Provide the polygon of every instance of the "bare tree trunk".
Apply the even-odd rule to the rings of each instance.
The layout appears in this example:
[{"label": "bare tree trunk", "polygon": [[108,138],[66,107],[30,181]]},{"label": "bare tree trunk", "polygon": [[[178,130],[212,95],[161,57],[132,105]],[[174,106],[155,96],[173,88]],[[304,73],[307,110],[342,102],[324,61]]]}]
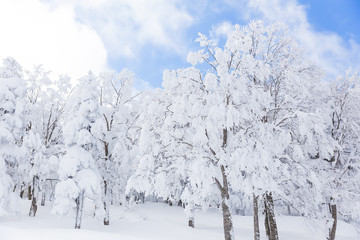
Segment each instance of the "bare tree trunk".
[{"label": "bare tree trunk", "polygon": [[45,192],[42,192],[42,195],[41,206],[45,206],[46,195]]},{"label": "bare tree trunk", "polygon": [[274,205],[272,195],[272,193],[265,193],[264,197],[265,213],[265,225],[266,233],[268,240],[278,240],[278,233],[276,221],[274,211]]},{"label": "bare tree trunk", "polygon": [[227,178],[225,171],[225,167],[222,165],[220,166],[223,180],[223,184],[221,185],[219,181],[215,178],[216,183],[221,193],[222,203],[223,220],[224,234],[225,240],[233,240],[234,238],[234,232],[233,227],[232,218],[229,206],[228,207],[229,193]]},{"label": "bare tree trunk", "polygon": [[20,192],[20,198],[22,199],[23,198],[24,190],[23,188]]},{"label": "bare tree trunk", "polygon": [[31,195],[32,189],[31,185],[29,185],[28,188],[28,200],[31,200],[32,198],[32,193]]},{"label": "bare tree trunk", "polygon": [[194,218],[193,217],[189,217],[188,224],[189,227],[194,228],[195,227],[194,224]]},{"label": "bare tree trunk", "polygon": [[39,190],[39,177],[37,176],[33,176],[33,183],[32,196],[32,200],[31,207],[29,212],[29,216],[34,217],[36,215],[37,209],[37,201]]},{"label": "bare tree trunk", "polygon": [[[170,201],[168,197],[165,202],[170,206],[173,206],[173,202],[171,200]],[[137,193],[137,195],[138,195],[138,194]]]},{"label": "bare tree trunk", "polygon": [[260,240],[260,231],[259,224],[258,207],[258,200],[259,196],[255,196],[255,194],[253,194],[253,207],[254,213],[253,217],[254,225],[254,240]]},{"label": "bare tree trunk", "polygon": [[20,198],[22,199],[24,196],[24,192],[26,188],[25,189],[24,183],[24,181],[21,185],[20,190]]},{"label": "bare tree trunk", "polygon": [[80,229],[81,227],[82,214],[83,210],[84,196],[84,190],[82,190],[79,195],[77,199],[76,200],[76,214],[75,225],[75,229]]},{"label": "bare tree trunk", "polygon": [[109,204],[107,192],[108,192],[107,182],[108,181],[104,180],[104,207],[105,213],[104,222],[103,220],[104,225],[109,225]]},{"label": "bare tree trunk", "polygon": [[333,222],[332,226],[329,230],[329,237],[326,239],[331,240],[335,240],[337,224],[337,205],[333,202],[333,198],[331,198],[331,203],[329,204],[330,210],[332,216]]},{"label": "bare tree trunk", "polygon": [[288,215],[292,215],[291,211],[290,204],[287,204]]},{"label": "bare tree trunk", "polygon": [[233,229],[233,225],[232,220],[230,209],[228,205],[228,199],[226,198],[224,199],[223,197],[222,202],[223,220],[224,230],[225,240],[230,240],[234,239]]},{"label": "bare tree trunk", "polygon": [[191,205],[188,217],[188,226],[193,228],[195,227],[194,220],[194,209]]},{"label": "bare tree trunk", "polygon": [[265,222],[264,220],[265,228],[266,236],[268,240],[272,239],[271,238],[271,233],[269,221],[269,216],[268,216],[269,214],[266,208],[267,208],[267,206],[265,202],[266,202],[266,199],[264,199],[264,203],[265,207],[264,211],[265,215]]},{"label": "bare tree trunk", "polygon": [[139,202],[143,204],[145,203],[145,193],[144,192],[140,192],[139,195]]},{"label": "bare tree trunk", "polygon": [[[109,207],[108,188],[108,184],[106,176],[103,177],[104,185],[104,200],[103,205],[104,203],[105,216],[103,222],[105,226],[109,225]],[[107,173],[107,162],[109,158],[109,143],[105,142],[104,143],[105,162],[106,175]],[[109,132],[110,130],[110,126],[108,124],[107,128]],[[105,120],[107,121],[106,117]]]}]

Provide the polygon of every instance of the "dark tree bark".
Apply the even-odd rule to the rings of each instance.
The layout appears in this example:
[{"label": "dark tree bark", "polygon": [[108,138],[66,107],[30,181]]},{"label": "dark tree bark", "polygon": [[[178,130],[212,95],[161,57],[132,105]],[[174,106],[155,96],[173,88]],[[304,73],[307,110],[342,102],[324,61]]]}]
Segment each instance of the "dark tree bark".
[{"label": "dark tree bark", "polygon": [[45,192],[42,192],[41,206],[45,206],[46,195]]},{"label": "dark tree bark", "polygon": [[254,225],[254,240],[260,240],[260,231],[259,224],[258,207],[258,200],[259,196],[256,196],[254,193],[253,195],[253,207],[254,213],[253,217]]},{"label": "dark tree bark", "polygon": [[82,190],[76,200],[76,212],[75,225],[75,229],[80,229],[81,227],[82,214],[83,210],[84,196],[84,190]]},{"label": "dark tree bark", "polygon": [[[330,211],[332,217],[333,223],[330,229],[329,230],[329,235],[327,239],[330,240],[335,240],[337,224],[337,205],[335,203],[330,203],[329,205]],[[331,199],[331,202],[332,202],[333,199]]]},{"label": "dark tree bark", "polygon": [[29,213],[29,216],[34,217],[36,215],[37,209],[37,201],[39,190],[39,177],[37,176],[33,176],[33,180],[32,197],[32,201]]},{"label": "dark tree bark", "polygon": [[264,204],[265,210],[264,208],[265,214],[265,226],[267,238],[269,240],[278,240],[278,231],[275,217],[274,210],[274,204],[272,196],[272,193],[267,193],[267,191],[264,195]]},{"label": "dark tree bark", "polygon": [[139,203],[144,204],[145,202],[145,193],[144,192],[140,192],[139,195]]},{"label": "dark tree bark", "polygon": [[23,199],[25,190],[26,189],[25,186],[24,182],[23,182],[20,187],[20,198]]},{"label": "dark tree bark", "polygon": [[[271,236],[271,232],[270,228],[269,219],[268,213],[266,209],[266,203],[264,203],[265,207],[264,211],[265,217],[264,223],[265,225],[265,230],[267,239],[270,240]],[[266,201],[265,198],[264,200]]]},{"label": "dark tree bark", "polygon": [[[108,188],[108,183],[106,179],[106,176],[103,177],[104,185],[104,201],[103,203],[105,212],[105,216],[103,222],[105,226],[109,225],[109,205]],[[104,145],[105,161],[105,168],[106,166],[107,162],[109,158],[109,143],[104,141]],[[108,127],[108,132],[109,130],[109,125]],[[107,172],[107,169],[106,170]]]},{"label": "dark tree bark", "polygon": [[24,194],[24,190],[23,188],[20,192],[20,198],[22,199]]},{"label": "dark tree bark", "polygon": [[190,207],[190,212],[188,216],[188,226],[193,228],[195,227],[194,220],[194,208],[192,207]]},{"label": "dark tree bark", "polygon": [[196,227],[194,225],[194,217],[190,217],[188,221],[188,226],[192,228]]},{"label": "dark tree bark", "polygon": [[107,185],[107,181],[105,179],[104,181],[104,195],[105,193],[104,200],[104,206],[105,214],[104,220],[103,222],[105,226],[109,225],[109,203],[107,193],[108,189]]},{"label": "dark tree bark", "polygon": [[28,187],[28,200],[31,200],[32,198],[32,188],[30,184]]},{"label": "dark tree bark", "polygon": [[234,239],[232,218],[229,206],[228,207],[229,193],[228,184],[227,180],[227,176],[225,171],[225,167],[222,165],[220,166],[223,180],[223,184],[221,186],[221,183],[215,178],[216,183],[221,193],[222,203],[223,223],[225,240],[232,240]]},{"label": "dark tree bark", "polygon": [[233,226],[231,214],[230,209],[227,202],[228,199],[222,199],[222,203],[223,219],[224,230],[225,240],[230,240],[234,239],[233,234]]},{"label": "dark tree bark", "polygon": [[[110,220],[109,207],[110,207],[108,193],[108,183],[106,177],[106,176],[103,177],[104,185],[104,203],[103,201],[105,213],[104,221],[104,225],[107,226],[110,224]],[[103,141],[104,145],[105,163],[105,167],[107,173],[107,167],[106,163],[109,159],[109,144],[110,143]],[[110,131],[110,127],[106,117],[105,118],[105,119],[107,123],[107,130]]]},{"label": "dark tree bark", "polygon": [[[232,218],[228,200],[229,200],[229,187],[226,173],[224,165],[220,165],[220,168],[222,176],[222,185],[220,182],[216,177],[215,180],[217,186],[220,191],[222,200],[222,204],[223,222],[224,234],[225,240],[233,240],[234,238],[234,232]],[[226,151],[228,136],[228,130],[229,129],[225,128],[223,130],[223,135],[222,148],[225,152]],[[227,94],[226,99],[226,104],[228,107],[230,98]],[[210,147],[210,151],[213,153],[214,157],[216,154]]]}]

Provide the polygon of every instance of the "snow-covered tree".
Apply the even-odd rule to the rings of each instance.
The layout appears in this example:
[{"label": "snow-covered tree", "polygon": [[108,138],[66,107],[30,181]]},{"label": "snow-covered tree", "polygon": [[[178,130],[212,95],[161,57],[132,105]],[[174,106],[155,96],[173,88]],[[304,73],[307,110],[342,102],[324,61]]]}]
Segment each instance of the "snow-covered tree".
[{"label": "snow-covered tree", "polygon": [[[165,153],[163,140],[161,137],[161,129],[164,123],[166,107],[164,101],[164,96],[163,91],[159,89],[156,89],[152,92],[142,93],[141,115],[139,117],[139,123],[141,127],[141,131],[139,139],[139,152],[137,156],[138,166],[136,166],[136,170],[131,176],[127,185],[127,192],[130,193],[134,191],[139,193],[143,193],[148,196],[164,197],[164,193],[156,189],[159,185],[155,183],[156,176],[159,171],[158,169],[163,161],[163,156]],[[168,195],[164,198],[166,199]]]},{"label": "snow-covered tree", "polygon": [[[60,76],[57,82],[51,81],[46,72],[39,66],[34,68],[33,72],[27,71],[26,84],[27,82],[26,109],[24,116],[26,120],[26,134],[24,137],[23,149],[25,150],[26,158],[23,162],[23,169],[26,169],[29,174],[23,180],[25,184],[28,183],[31,187],[33,193],[30,193],[32,200],[31,208],[29,214],[31,216],[35,216],[37,207],[37,202],[40,188],[42,192],[42,205],[44,205],[46,191],[47,179],[57,179],[57,168],[56,157],[59,153],[62,143],[61,131],[62,127],[60,122],[64,107],[65,101],[65,97],[69,89],[66,85],[69,84],[69,78]],[[59,83],[59,86],[54,85]]]},{"label": "snow-covered tree", "polygon": [[21,176],[18,167],[22,157],[20,149],[22,142],[22,137],[24,133],[24,123],[22,119],[23,109],[23,100],[25,92],[25,84],[22,75],[22,67],[12,58],[8,58],[3,61],[3,66],[0,67],[0,169],[1,173],[0,190],[0,212],[2,213],[8,211],[17,211],[18,209],[16,198],[12,197],[12,192],[21,186]]},{"label": "snow-covered tree", "polygon": [[335,239],[338,215],[347,221],[352,222],[358,229],[360,225],[360,212],[356,210],[360,208],[355,205],[359,202],[360,190],[358,186],[360,165],[359,166],[360,140],[360,120],[359,122],[360,110],[359,104],[360,98],[360,78],[359,74],[349,69],[343,76],[339,76],[335,81],[331,82],[331,90],[326,97],[329,106],[323,110],[330,109],[327,113],[329,117],[328,121],[329,129],[329,135],[339,144],[331,150],[333,150],[333,154],[331,158],[325,158],[317,169],[321,175],[323,181],[322,192],[324,197],[323,202],[327,204],[330,211],[328,218],[328,239],[333,240]]},{"label": "snow-covered tree", "polygon": [[[188,68],[186,69],[180,69],[176,71],[165,71],[163,84],[166,94],[172,101],[167,104],[167,109],[169,113],[164,123],[165,127],[164,131],[167,135],[165,139],[168,139],[167,148],[167,154],[172,161],[171,166],[176,170],[172,177],[181,183],[181,194],[180,199],[185,205],[185,211],[189,216],[189,225],[194,227],[194,222],[193,209],[195,205],[200,206],[205,210],[210,206],[214,206],[220,204],[220,198],[216,193],[216,188],[213,184],[209,184],[209,179],[211,179],[214,173],[213,166],[207,163],[207,158],[203,158],[203,153],[197,147],[203,143],[203,136],[199,132],[197,128],[199,123],[208,116],[208,108],[204,104],[204,100],[203,96],[206,91],[201,79],[200,71],[194,68]],[[184,81],[184,79],[191,79],[191,81]]]},{"label": "snow-covered tree", "polygon": [[66,100],[70,93],[71,86],[69,77],[61,75],[56,81],[51,81],[51,85],[45,90],[42,102],[41,127],[40,135],[45,149],[45,157],[47,161],[46,171],[42,171],[43,181],[40,182],[40,187],[42,194],[41,205],[44,205],[46,197],[52,197],[53,193],[52,184],[58,180],[57,169],[58,171],[58,158],[62,155],[64,150],[63,129],[64,124],[63,119],[65,104]]},{"label": "snow-covered tree", "polygon": [[66,111],[66,119],[63,132],[64,136],[66,154],[60,160],[58,173],[60,181],[57,185],[55,191],[55,199],[53,212],[59,215],[67,214],[76,209],[75,228],[80,228],[85,198],[91,199],[95,206],[97,216],[103,212],[102,195],[101,186],[101,178],[96,166],[94,158],[98,154],[97,149],[97,140],[93,133],[93,126],[97,120],[101,117],[100,107],[97,94],[98,84],[94,75],[90,71],[89,75],[81,79],[78,87],[68,99]]},{"label": "snow-covered tree", "polygon": [[7,173],[7,168],[5,164],[5,160],[4,160],[1,155],[0,160],[0,216],[9,211],[14,211],[17,207],[13,205],[15,201],[16,203],[17,199],[14,199],[14,195],[12,192],[13,186],[13,182],[9,175]]},{"label": "snow-covered tree", "polygon": [[185,206],[185,211],[189,218],[188,223],[190,227],[194,227],[194,209],[195,205],[205,208],[211,204],[215,205],[219,202],[211,202],[212,195],[206,185],[200,182],[204,179],[191,172],[200,170],[199,165],[194,163],[193,140],[193,135],[194,131],[189,115],[191,111],[191,107],[188,101],[197,101],[196,91],[202,91],[195,86],[187,85],[187,82],[177,81],[177,74],[183,77],[188,76],[197,71],[193,68],[189,69],[164,72],[163,90],[159,89],[143,94],[142,109],[139,121],[142,127],[139,142],[139,164],[135,173],[130,179],[128,185],[128,191],[134,190],[145,193],[146,196],[152,196],[162,199],[171,205],[177,203]]},{"label": "snow-covered tree", "polygon": [[[239,154],[235,153],[234,165],[240,168],[240,172],[245,173],[245,181],[250,181],[248,186],[253,188],[254,196],[264,196],[263,202],[266,217],[269,221],[264,223],[269,239],[277,239],[278,235],[273,210],[273,194],[293,206],[299,204],[293,194],[301,194],[310,197],[313,193],[306,182],[314,182],[311,172],[311,168],[306,167],[305,161],[309,159],[307,149],[302,146],[303,153],[297,155],[293,153],[293,148],[298,148],[302,144],[298,140],[300,131],[306,131],[306,135],[300,132],[301,137],[305,139],[313,137],[311,133],[324,131],[324,125],[320,127],[321,117],[316,111],[316,107],[309,100],[317,96],[311,91],[320,79],[320,71],[305,59],[301,50],[293,39],[288,36],[284,26],[277,24],[265,26],[260,21],[256,21],[241,29],[230,34],[227,44],[231,52],[236,52],[233,57],[238,69],[237,74],[245,77],[246,88],[248,92],[248,97],[242,101],[246,108],[242,111],[250,116],[241,127],[248,130],[242,135],[238,135],[239,141],[243,141],[244,147],[238,148]],[[317,142],[313,142],[313,148],[321,148],[325,155],[330,155],[329,146],[325,144],[321,145]],[[303,214],[308,210],[295,206]],[[239,186],[233,185],[235,189],[241,190],[241,182]],[[305,121],[310,124],[299,124],[299,121]],[[293,192],[289,192],[290,186],[295,187]],[[307,195],[302,191],[306,189],[310,190]],[[319,126],[315,128],[313,123],[317,121]],[[251,191],[247,191],[247,195],[251,198]],[[324,138],[323,143],[331,143]],[[303,199],[304,202],[309,202],[309,199]]]},{"label": "snow-covered tree", "polygon": [[99,154],[96,158],[96,162],[103,181],[104,206],[105,212],[104,225],[109,225],[109,210],[110,202],[118,202],[125,198],[125,188],[127,180],[132,173],[134,157],[136,149],[136,120],[138,116],[135,98],[139,94],[134,94],[132,87],[133,77],[133,73],[126,69],[118,73],[101,73],[97,80],[100,82],[99,95],[99,101],[102,114],[96,121],[93,130],[94,134],[98,140],[98,144]]},{"label": "snow-covered tree", "polygon": [[175,144],[171,142],[168,126],[165,122],[169,121],[170,111],[167,107],[171,105],[169,97],[163,90],[158,89],[142,94],[142,98],[141,113],[138,121],[141,127],[141,131],[139,139],[139,152],[137,158],[139,162],[135,172],[131,177],[128,183],[127,188],[128,192],[136,191],[138,193],[143,193],[147,196],[151,196],[162,199],[170,204],[180,201],[182,190],[181,184],[177,174],[179,169],[174,160],[179,155],[175,156],[172,150]]},{"label": "snow-covered tree", "polygon": [[[178,121],[185,121],[189,119],[193,132],[192,144],[195,162],[201,162],[201,166],[208,167],[207,179],[201,181],[207,184],[217,186],[223,212],[225,239],[233,239],[233,228],[232,224],[229,198],[232,190],[245,192],[247,196],[264,196],[265,211],[266,215],[265,227],[269,239],[278,239],[274,210],[273,195],[282,196],[285,190],[281,185],[286,181],[291,181],[300,170],[305,174],[303,178],[296,178],[299,182],[291,184],[305,186],[307,177],[311,176],[310,170],[297,163],[308,158],[295,159],[287,152],[293,143],[291,123],[296,120],[298,114],[311,114],[303,109],[309,96],[310,82],[319,77],[319,72],[316,67],[306,61],[295,41],[288,37],[283,26],[276,24],[268,26],[264,26],[261,21],[255,21],[244,27],[236,26],[235,30],[229,34],[224,48],[220,48],[215,41],[201,34],[197,40],[202,48],[199,52],[191,52],[188,56],[188,61],[194,65],[205,62],[211,68],[205,73],[191,68],[183,70],[188,74],[180,74],[181,69],[172,74],[172,81],[184,86],[182,90],[183,104],[172,111],[181,114]],[[186,97],[195,86],[199,92],[192,91],[193,101]],[[245,185],[240,181],[244,179],[250,184]]]}]

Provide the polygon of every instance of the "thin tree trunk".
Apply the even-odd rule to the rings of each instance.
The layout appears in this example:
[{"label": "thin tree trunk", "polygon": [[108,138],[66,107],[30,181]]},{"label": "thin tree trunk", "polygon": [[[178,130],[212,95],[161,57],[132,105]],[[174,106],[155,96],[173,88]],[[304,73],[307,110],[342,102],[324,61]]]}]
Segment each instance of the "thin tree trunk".
[{"label": "thin tree trunk", "polygon": [[258,207],[258,200],[259,196],[256,196],[254,193],[253,195],[253,207],[254,213],[253,217],[254,225],[254,240],[260,240],[260,231],[259,224]]},{"label": "thin tree trunk", "polygon": [[45,206],[46,195],[45,192],[42,192],[42,195],[41,206]]},{"label": "thin tree trunk", "polygon": [[[106,179],[106,176],[103,177],[104,185],[104,200],[103,205],[104,203],[105,216],[103,222],[105,226],[109,225],[109,208],[108,189],[108,183]],[[105,142],[104,143],[105,162],[105,174],[107,174],[107,162],[109,158],[109,143]],[[109,131],[110,131],[110,127],[108,124],[107,129]],[[106,121],[108,120],[106,119],[105,119]]]},{"label": "thin tree trunk", "polygon": [[75,225],[75,229],[80,229],[81,227],[82,214],[83,210],[84,196],[84,190],[82,190],[79,195],[77,199],[76,200],[76,214]]},{"label": "thin tree trunk", "polygon": [[33,183],[32,196],[32,200],[31,207],[29,212],[29,216],[34,217],[36,215],[37,209],[37,201],[39,190],[39,177],[37,176],[33,176]]},{"label": "thin tree trunk", "polygon": [[109,225],[109,204],[107,192],[108,191],[107,182],[108,181],[104,180],[104,207],[105,213],[104,222],[103,220],[104,225]]},{"label": "thin tree trunk", "polygon": [[31,195],[32,189],[31,185],[29,185],[28,188],[28,200],[31,200],[32,198],[32,193]]},{"label": "thin tree trunk", "polygon": [[326,239],[331,240],[335,240],[337,224],[337,207],[335,203],[333,203],[333,199],[331,197],[331,203],[329,204],[330,210],[332,216],[332,220],[333,220],[332,226],[329,230],[329,237]]},{"label": "thin tree trunk", "polygon": [[227,198],[223,198],[222,200],[222,204],[223,218],[224,232],[225,240],[230,240],[234,239],[233,229],[233,225],[232,220],[230,209],[228,205],[228,200]]},{"label": "thin tree trunk", "polygon": [[140,192],[139,195],[140,203],[144,204],[145,202],[145,193],[144,192]]},{"label": "thin tree trunk", "polygon": [[20,198],[22,199],[24,196],[24,192],[26,188],[25,189],[24,183],[22,183],[20,189]]},{"label": "thin tree trunk", "polygon": [[22,199],[23,198],[24,190],[23,188],[20,192],[20,198]]},{"label": "thin tree trunk", "polygon": [[271,238],[271,233],[269,221],[269,213],[267,209],[267,206],[266,199],[264,196],[264,206],[265,220],[264,222],[265,226],[265,230],[267,239],[270,240]]},{"label": "thin tree trunk", "polygon": [[291,205],[287,204],[288,215],[292,215],[290,206]]},{"label": "thin tree trunk", "polygon": [[194,224],[194,218],[193,217],[189,217],[188,224],[189,227],[194,228],[195,227]]},{"label": "thin tree trunk", "polygon": [[229,197],[229,192],[227,178],[225,171],[225,167],[222,165],[220,166],[223,180],[223,184],[221,185],[219,181],[215,178],[216,183],[221,193],[222,203],[223,220],[224,234],[225,240],[233,240],[234,238],[234,232],[233,227],[232,218],[230,210],[228,203]]},{"label": "thin tree trunk", "polygon": [[272,195],[272,193],[265,193],[264,197],[265,213],[265,227],[268,240],[278,240],[278,233],[276,221],[274,211],[274,205]]},{"label": "thin tree trunk", "polygon": [[188,226],[193,228],[195,227],[194,220],[194,209],[191,205],[188,216]]},{"label": "thin tree trunk", "polygon": [[[225,166],[220,164],[220,168],[222,176],[222,185],[220,182],[216,177],[215,180],[217,186],[221,193],[222,202],[223,222],[224,234],[225,240],[233,240],[235,239],[232,219],[231,212],[229,206],[229,187],[225,170]],[[223,132],[223,138],[222,149],[226,149],[227,145],[228,135],[228,129],[224,127]],[[230,98],[227,94],[226,99],[226,104],[228,107]],[[211,152],[215,152],[211,149],[210,147]]]}]

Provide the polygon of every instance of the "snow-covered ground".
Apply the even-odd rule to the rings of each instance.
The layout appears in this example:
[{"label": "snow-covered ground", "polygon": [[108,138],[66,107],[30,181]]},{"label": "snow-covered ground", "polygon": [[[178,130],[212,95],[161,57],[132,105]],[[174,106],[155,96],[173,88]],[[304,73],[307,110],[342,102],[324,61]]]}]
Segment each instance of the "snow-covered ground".
[{"label": "snow-covered ground", "polygon": [[[27,213],[30,205],[30,201],[22,201],[22,216],[4,216],[0,217],[0,240],[20,240],[24,239],[29,240],[78,240],[82,239],[91,240],[138,240],[145,239],[149,240],[153,239],[160,240],[183,240],[201,239],[214,240],[223,239],[222,222],[221,213],[214,209],[210,209],[206,214],[199,210],[195,212],[195,219],[196,229],[187,228],[187,220],[182,208],[175,206],[171,207],[161,203],[150,203],[136,206],[132,211],[125,207],[118,207],[112,206],[111,211],[110,226],[103,226],[102,221],[93,218],[89,216],[83,216],[82,229],[78,230],[73,229],[74,223],[73,217],[65,217],[59,218],[50,214],[50,207],[46,206],[45,207],[39,206],[38,212],[36,218],[28,217]],[[280,240],[325,240],[325,237],[321,234],[323,226],[310,223],[301,217],[277,216]],[[236,239],[253,239],[252,216],[233,216]],[[351,225],[341,221],[338,223],[337,236],[336,240],[355,240],[360,239],[355,230]],[[261,234],[261,239],[265,239],[265,234],[263,228]]]}]

